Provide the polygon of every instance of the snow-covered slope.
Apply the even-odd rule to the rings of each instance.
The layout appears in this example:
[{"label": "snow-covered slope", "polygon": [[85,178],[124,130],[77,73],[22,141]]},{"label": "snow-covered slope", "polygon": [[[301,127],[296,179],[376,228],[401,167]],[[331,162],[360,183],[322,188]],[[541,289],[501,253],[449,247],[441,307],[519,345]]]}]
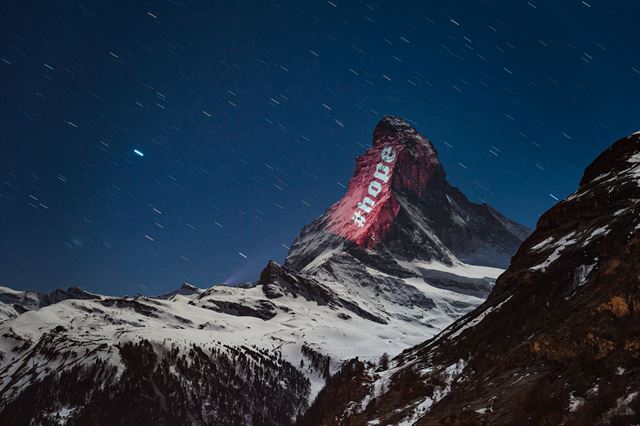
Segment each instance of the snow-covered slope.
[{"label": "snow-covered slope", "polygon": [[[327,376],[353,357],[375,362],[385,353],[393,355],[430,337],[484,301],[506,260],[526,233],[526,229],[502,216],[486,205],[472,204],[445,180],[444,173],[432,145],[405,122],[389,116],[376,127],[373,148],[358,160],[357,169],[345,197],[304,230],[293,245],[284,267],[270,261],[255,284],[238,287],[216,286],[203,290],[186,284],[176,291],[156,297],[119,298],[107,297],[68,297],[55,303],[34,303],[30,310],[0,324],[0,418],[19,424],[27,420],[42,424],[64,418],[67,424],[101,422],[96,413],[107,413],[114,422],[222,424],[291,424],[324,385]],[[354,209],[361,201],[372,207],[360,211],[367,217],[356,224],[353,219]],[[376,203],[364,198],[376,193]]]},{"label": "snow-covered slope", "polygon": [[77,287],[71,287],[66,290],[57,289],[50,293],[43,293],[31,290],[21,291],[11,289],[11,288],[0,286],[0,322],[16,317],[22,313],[27,311],[36,309],[71,298],[76,299],[88,299],[97,298],[98,296],[87,292]]},{"label": "snow-covered slope", "polygon": [[[175,348],[188,353],[190,347],[225,349],[255,346],[272,354],[281,354],[284,361],[298,368],[309,382],[301,397],[304,403],[313,398],[324,384],[327,373],[336,371],[343,361],[355,357],[375,361],[384,353],[394,354],[433,335],[451,322],[452,314],[482,302],[480,297],[463,295],[443,288],[431,287],[412,278],[402,280],[381,274],[368,284],[369,290],[355,282],[323,282],[270,263],[255,286],[248,288],[218,286],[188,295],[175,294],[167,298],[113,298],[104,296],[93,300],[70,299],[25,313],[0,325],[0,404],[7,404],[49,373],[81,368],[90,368],[99,361],[115,368],[118,373],[113,379],[112,386],[126,365],[120,352],[124,344],[147,341],[161,353],[163,348]],[[395,304],[375,295],[382,293],[393,295]],[[501,271],[491,269],[482,274],[493,279]],[[476,279],[478,274],[469,273],[469,279]]]}]

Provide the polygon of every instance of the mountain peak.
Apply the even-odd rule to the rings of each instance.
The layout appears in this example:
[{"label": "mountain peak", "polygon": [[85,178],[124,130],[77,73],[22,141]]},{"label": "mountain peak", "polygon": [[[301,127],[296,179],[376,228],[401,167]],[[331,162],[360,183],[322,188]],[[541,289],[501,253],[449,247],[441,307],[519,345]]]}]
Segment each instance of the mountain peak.
[{"label": "mountain peak", "polygon": [[419,195],[424,191],[431,176],[442,169],[439,159],[433,145],[405,120],[399,117],[385,116],[377,125],[374,131],[372,147],[357,158],[354,176],[350,179],[347,192],[343,198],[331,208],[327,231],[346,239],[359,246],[373,248],[389,229],[401,206],[393,192],[408,193]]},{"label": "mountain peak", "polygon": [[349,181],[346,194],[313,223],[305,228],[293,245],[285,265],[300,271],[329,249],[342,246],[359,258],[368,251],[375,251],[380,255],[392,258],[388,265],[395,265],[394,259],[436,261],[452,264],[456,259],[472,261],[482,265],[504,267],[519,244],[528,233],[527,229],[484,206],[469,201],[461,192],[446,181],[446,175],[434,146],[407,121],[396,116],[385,116],[374,128],[372,146],[362,155],[357,157],[354,175]]},{"label": "mountain peak", "polygon": [[179,288],[168,293],[157,296],[157,298],[162,299],[168,299],[172,298],[176,296],[183,296],[187,297],[196,296],[202,294],[204,290],[186,282],[184,282]]},{"label": "mountain peak", "polygon": [[[625,137],[619,140],[604,151],[587,167],[579,186],[583,186],[608,173],[615,172],[617,173],[629,168],[629,163],[634,155],[640,153],[640,132],[636,132]],[[635,163],[640,162],[639,157]]]},{"label": "mountain peak", "polygon": [[397,141],[403,143],[408,143],[417,141],[431,145],[428,140],[420,135],[417,131],[408,121],[401,117],[395,116],[384,116],[375,127],[373,135],[373,147],[391,141]]},{"label": "mountain peak", "polygon": [[182,284],[180,288],[181,290],[192,291],[199,291],[200,289],[191,284],[185,282],[185,283]]}]

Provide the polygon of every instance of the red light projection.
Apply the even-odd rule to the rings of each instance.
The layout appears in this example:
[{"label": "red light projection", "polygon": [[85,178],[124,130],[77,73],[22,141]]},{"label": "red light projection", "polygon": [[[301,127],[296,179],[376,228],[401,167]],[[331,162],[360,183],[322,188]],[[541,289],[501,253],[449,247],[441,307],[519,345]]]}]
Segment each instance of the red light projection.
[{"label": "red light projection", "polygon": [[419,195],[424,193],[430,179],[436,170],[441,167],[437,155],[430,142],[404,123],[400,129],[390,126],[385,127],[385,123],[374,133],[374,144],[365,154],[357,158],[355,174],[349,182],[347,192],[343,198],[330,209],[326,229],[330,233],[343,237],[362,247],[371,248],[376,245],[389,229],[400,210],[401,206],[394,193],[400,191]]}]

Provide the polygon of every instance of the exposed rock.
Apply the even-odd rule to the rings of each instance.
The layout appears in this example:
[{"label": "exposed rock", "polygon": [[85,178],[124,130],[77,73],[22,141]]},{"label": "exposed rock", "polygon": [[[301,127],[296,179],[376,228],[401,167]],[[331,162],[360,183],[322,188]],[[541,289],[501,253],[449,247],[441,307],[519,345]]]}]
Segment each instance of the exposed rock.
[{"label": "exposed rock", "polygon": [[252,305],[228,301],[210,300],[206,303],[201,305],[204,308],[231,315],[238,316],[251,316],[266,320],[273,318],[277,313],[276,306],[272,303],[266,300],[262,300]]}]

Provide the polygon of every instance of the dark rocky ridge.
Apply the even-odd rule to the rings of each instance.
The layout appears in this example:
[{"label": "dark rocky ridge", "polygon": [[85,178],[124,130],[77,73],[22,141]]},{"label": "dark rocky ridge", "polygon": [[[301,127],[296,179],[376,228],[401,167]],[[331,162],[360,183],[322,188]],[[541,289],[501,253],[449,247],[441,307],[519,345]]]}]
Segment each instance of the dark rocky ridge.
[{"label": "dark rocky ridge", "polygon": [[328,305],[334,307],[341,306],[359,316],[365,319],[381,324],[388,323],[385,319],[367,311],[354,302],[346,300],[338,295],[325,285],[306,275],[298,274],[271,261],[263,271],[258,282],[262,287],[264,294],[270,299],[276,299],[286,294],[295,297],[301,297],[309,301],[317,303],[319,305]]},{"label": "dark rocky ridge", "polygon": [[[576,193],[560,202],[541,217],[534,232],[521,246],[507,271],[500,276],[489,299],[476,310],[456,322],[435,338],[404,352],[392,361],[388,372],[355,360],[349,363],[330,381],[300,423],[307,425],[363,425],[374,420],[383,425],[410,419],[420,425],[510,424],[632,425],[640,422],[640,234],[640,135],[635,134],[618,141],[587,168]],[[372,395],[375,382],[384,379],[385,384],[378,394]]]}]

